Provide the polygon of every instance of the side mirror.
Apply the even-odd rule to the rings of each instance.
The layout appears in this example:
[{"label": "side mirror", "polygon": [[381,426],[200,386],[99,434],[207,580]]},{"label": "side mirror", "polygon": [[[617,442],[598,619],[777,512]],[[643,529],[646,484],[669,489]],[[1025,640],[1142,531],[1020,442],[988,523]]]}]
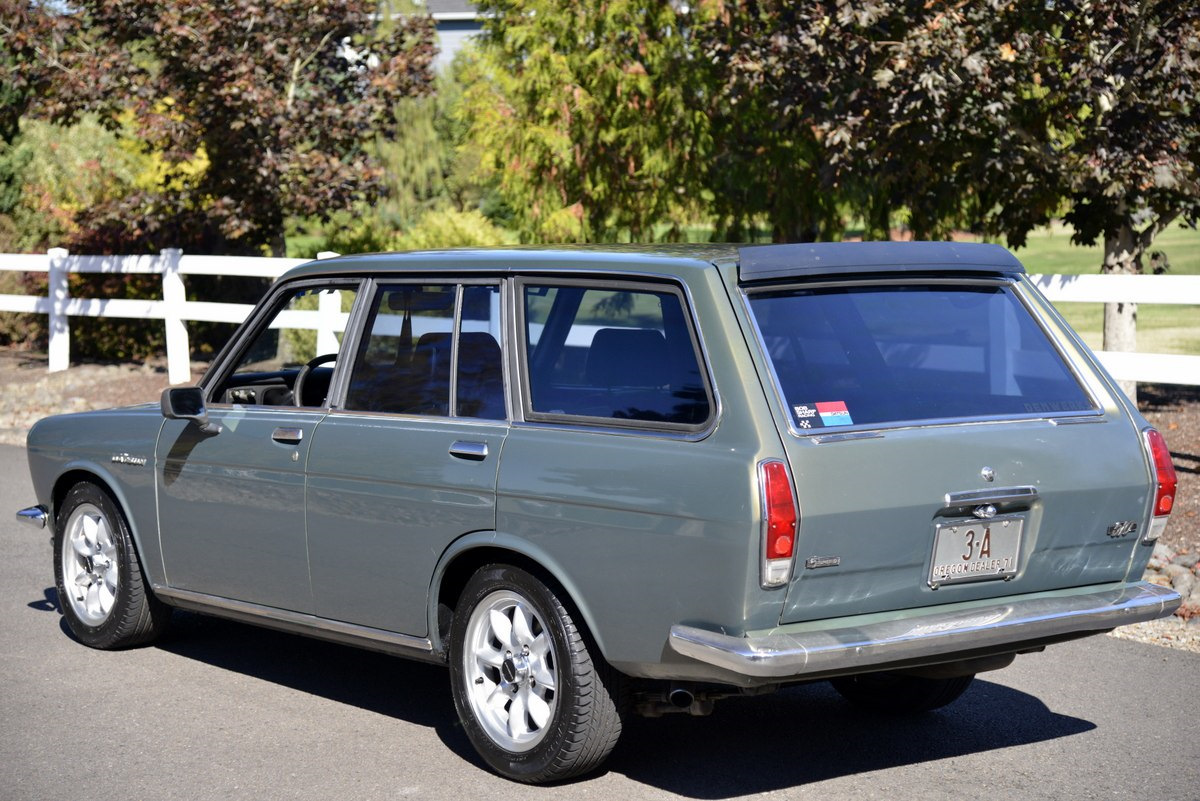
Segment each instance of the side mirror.
[{"label": "side mirror", "polygon": [[209,420],[204,399],[203,390],[198,387],[170,387],[164,390],[161,397],[161,408],[164,418],[188,420],[196,423],[203,434],[219,434],[222,429],[220,425]]}]

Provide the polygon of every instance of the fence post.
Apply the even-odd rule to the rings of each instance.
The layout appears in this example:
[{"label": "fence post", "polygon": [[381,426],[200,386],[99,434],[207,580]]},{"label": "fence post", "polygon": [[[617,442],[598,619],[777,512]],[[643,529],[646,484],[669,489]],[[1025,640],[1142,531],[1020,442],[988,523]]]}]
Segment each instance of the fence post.
[{"label": "fence post", "polygon": [[[342,294],[339,290],[332,292],[323,292],[319,294],[319,327],[317,333],[316,355],[339,352],[339,345],[335,331],[336,323],[341,312],[341,300]],[[322,251],[317,254],[317,259],[323,259],[335,257],[340,254],[330,251]]]},{"label": "fence post", "polygon": [[316,355],[331,353],[337,353],[339,349],[339,343],[336,336],[336,327],[341,311],[342,291],[324,291],[319,294],[319,320],[317,334]]},{"label": "fence post", "polygon": [[48,295],[50,300],[48,358],[48,372],[67,371],[70,363],[70,329],[67,305],[69,300],[68,270],[66,260],[69,254],[68,250],[63,248],[50,248],[48,252]]},{"label": "fence post", "polygon": [[160,251],[163,262],[162,287],[164,306],[164,318],[169,384],[189,383],[191,378],[189,341],[187,328],[184,320],[186,300],[186,291],[180,271],[181,249],[170,248]]}]

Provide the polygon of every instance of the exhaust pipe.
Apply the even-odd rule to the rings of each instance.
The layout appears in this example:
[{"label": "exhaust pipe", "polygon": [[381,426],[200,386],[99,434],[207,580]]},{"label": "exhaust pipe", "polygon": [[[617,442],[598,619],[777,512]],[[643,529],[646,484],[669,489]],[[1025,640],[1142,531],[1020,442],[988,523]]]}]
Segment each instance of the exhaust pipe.
[{"label": "exhaust pipe", "polygon": [[678,709],[683,710],[690,710],[694,700],[694,694],[688,690],[681,688],[674,688],[669,692],[668,699],[671,704]]}]

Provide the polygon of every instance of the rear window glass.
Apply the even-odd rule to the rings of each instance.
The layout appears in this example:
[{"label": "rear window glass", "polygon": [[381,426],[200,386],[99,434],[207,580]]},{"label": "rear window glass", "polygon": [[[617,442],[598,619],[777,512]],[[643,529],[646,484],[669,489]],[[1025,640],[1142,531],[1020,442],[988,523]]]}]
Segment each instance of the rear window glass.
[{"label": "rear window glass", "polygon": [[774,368],[795,429],[804,430],[956,418],[1031,416],[1092,411],[1094,406],[1037,323],[1009,287],[993,285],[929,286],[864,285],[750,294],[750,308]]}]

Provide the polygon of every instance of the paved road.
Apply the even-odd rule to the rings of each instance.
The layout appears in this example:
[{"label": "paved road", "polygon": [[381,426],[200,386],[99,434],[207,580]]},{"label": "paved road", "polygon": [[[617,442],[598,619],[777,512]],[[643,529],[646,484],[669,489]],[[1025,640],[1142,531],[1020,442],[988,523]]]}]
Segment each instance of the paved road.
[{"label": "paved road", "polygon": [[1200,655],[1102,637],[1056,646],[979,680],[952,708],[901,722],[854,713],[823,683],[761,698],[726,702],[710,717],[632,721],[603,775],[555,788],[520,788],[482,770],[456,721],[443,669],[180,612],[171,634],[158,646],[111,654],[87,649],[67,636],[57,613],[47,536],[15,521],[11,513],[33,501],[23,449],[0,446],[0,650],[0,799],[11,799],[430,799],[535,798],[656,799],[669,798],[728,799],[762,794],[774,798],[949,799],[953,798],[1200,800]]}]

